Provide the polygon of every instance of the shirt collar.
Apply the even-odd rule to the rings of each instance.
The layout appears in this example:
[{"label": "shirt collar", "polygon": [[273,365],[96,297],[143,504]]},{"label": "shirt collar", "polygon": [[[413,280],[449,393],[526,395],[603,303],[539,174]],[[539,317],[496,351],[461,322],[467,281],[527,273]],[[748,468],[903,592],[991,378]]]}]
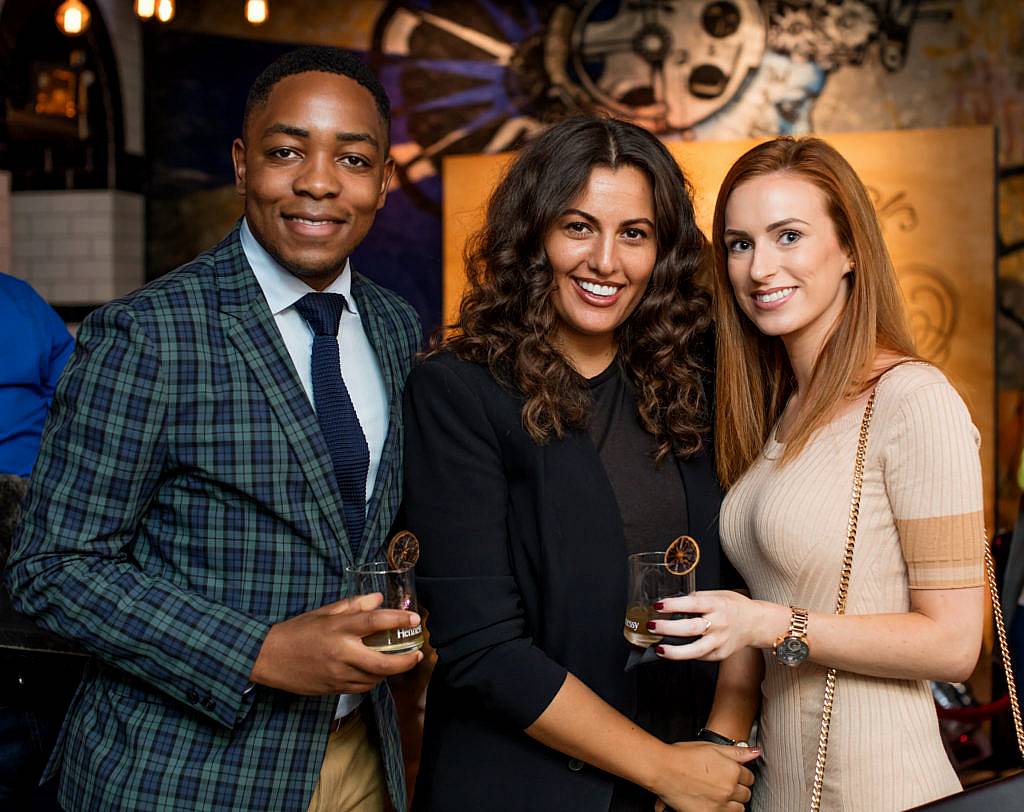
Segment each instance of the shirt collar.
[{"label": "shirt collar", "polygon": [[[304,282],[285,270],[266,250],[258,241],[249,228],[247,222],[243,217],[240,229],[240,241],[243,252],[267,301],[272,314],[276,316],[293,305],[306,294],[315,291]],[[347,259],[341,274],[322,292],[342,294],[345,298],[347,310],[354,314],[358,312],[351,293],[352,273],[349,260]]]}]

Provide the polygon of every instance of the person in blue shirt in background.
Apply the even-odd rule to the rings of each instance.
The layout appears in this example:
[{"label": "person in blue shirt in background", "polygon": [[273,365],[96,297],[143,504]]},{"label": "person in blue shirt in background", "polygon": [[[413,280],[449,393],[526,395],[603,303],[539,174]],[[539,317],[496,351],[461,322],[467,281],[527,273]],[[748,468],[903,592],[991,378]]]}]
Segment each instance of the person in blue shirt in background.
[{"label": "person in blue shirt in background", "polygon": [[[26,282],[0,272],[0,568],[5,564],[21,503],[40,446],[41,436],[58,378],[70,356],[75,343],[61,318]],[[6,592],[0,588],[0,630],[5,648],[0,648],[0,809],[58,810],[53,782],[38,788],[38,781],[73,693],[79,681],[85,658],[49,653],[21,653],[6,647],[11,643],[24,646],[29,638],[45,650],[48,636],[12,612]]]},{"label": "person in blue shirt in background", "polygon": [[0,272],[0,373],[0,473],[28,477],[39,450],[41,435],[57,380],[71,354],[74,342],[61,318],[26,282]]}]

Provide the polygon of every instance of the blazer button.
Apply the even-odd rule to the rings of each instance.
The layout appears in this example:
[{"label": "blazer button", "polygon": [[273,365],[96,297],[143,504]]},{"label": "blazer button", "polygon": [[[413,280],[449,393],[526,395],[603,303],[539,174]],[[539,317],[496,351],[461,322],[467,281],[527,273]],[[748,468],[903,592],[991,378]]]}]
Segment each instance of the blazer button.
[{"label": "blazer button", "polygon": [[215,707],[215,701],[212,696],[207,696],[201,703],[203,708],[209,711],[213,711]]},{"label": "blazer button", "polygon": [[199,695],[194,689],[190,688],[186,693],[186,697],[190,703],[194,704],[199,702]]},{"label": "blazer button", "polygon": [[568,764],[568,768],[572,771],[577,772],[581,771],[585,767],[584,762],[578,759],[573,758],[569,760]]}]

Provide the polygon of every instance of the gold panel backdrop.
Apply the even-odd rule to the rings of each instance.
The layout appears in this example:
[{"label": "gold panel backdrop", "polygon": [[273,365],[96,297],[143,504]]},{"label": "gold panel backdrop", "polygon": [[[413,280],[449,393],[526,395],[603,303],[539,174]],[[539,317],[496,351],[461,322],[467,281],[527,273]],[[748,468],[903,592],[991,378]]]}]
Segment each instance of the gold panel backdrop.
[{"label": "gold panel backdrop", "polygon": [[[903,290],[920,353],[940,365],[965,397],[981,434],[987,523],[991,532],[994,525],[995,485],[995,135],[991,127],[974,127],[822,135],[850,161],[872,194]],[[510,157],[506,155],[451,156],[444,161],[443,181],[444,261],[443,308],[446,324],[454,319],[464,284],[463,253],[466,238],[482,224],[486,200]],[[708,234],[718,187],[730,164],[757,140],[721,142],[671,142],[667,145],[694,186],[698,221]]]}]

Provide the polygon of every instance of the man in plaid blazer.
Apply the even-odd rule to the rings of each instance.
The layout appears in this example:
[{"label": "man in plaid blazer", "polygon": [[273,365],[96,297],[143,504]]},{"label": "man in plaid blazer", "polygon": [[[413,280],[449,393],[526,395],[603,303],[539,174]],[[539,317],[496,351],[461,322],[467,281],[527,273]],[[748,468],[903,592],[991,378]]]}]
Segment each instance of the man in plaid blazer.
[{"label": "man in plaid blazer", "polygon": [[[60,801],[68,810],[368,810],[407,805],[395,710],[383,677],[412,668],[422,654],[386,655],[368,649],[360,638],[375,631],[420,623],[414,613],[376,610],[380,597],[355,596],[344,567],[378,555],[401,499],[401,392],[421,335],[418,321],[408,304],[350,270],[347,258],[369,229],[390,182],[387,96],[371,72],[351,56],[335,49],[309,48],[288,54],[260,75],[249,94],[242,137],[233,146],[237,186],[245,198],[245,217],[220,245],[144,288],[95,311],[80,328],[75,354],[59,385],[6,576],[16,607],[52,630],[80,642],[96,657],[73,702],[49,767],[60,772]],[[295,297],[311,291],[348,292],[341,318],[340,363],[370,456],[363,543],[350,543],[339,484],[310,389],[311,331],[295,312]],[[377,735],[353,734],[352,719],[365,718]],[[338,735],[355,743],[340,757],[332,747]]]}]

